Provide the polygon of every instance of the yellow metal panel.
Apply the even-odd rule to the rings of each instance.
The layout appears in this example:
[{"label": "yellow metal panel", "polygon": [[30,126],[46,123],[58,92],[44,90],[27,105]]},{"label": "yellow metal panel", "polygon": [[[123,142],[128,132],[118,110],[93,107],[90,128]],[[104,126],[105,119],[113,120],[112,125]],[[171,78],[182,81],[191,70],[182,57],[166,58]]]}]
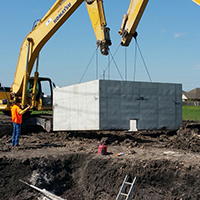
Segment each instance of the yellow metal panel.
[{"label": "yellow metal panel", "polygon": [[138,0],[134,0],[132,4],[130,6],[127,15],[128,13],[128,20],[125,27],[125,30],[129,30],[127,31],[134,33],[140,20],[142,16],[146,6],[148,2],[148,0],[142,0],[144,1]]},{"label": "yellow metal panel", "polygon": [[10,92],[0,91],[0,97],[1,101],[2,99],[6,99],[10,97]]},{"label": "yellow metal panel", "polygon": [[85,1],[88,12],[95,34],[97,40],[97,44],[100,45],[100,50],[103,55],[107,55],[108,53],[108,46],[112,45],[111,44],[109,32],[110,29],[106,27],[107,23],[106,22],[104,10],[103,5],[103,1],[101,0],[95,0],[97,1],[93,1],[93,3],[89,3],[89,4]]},{"label": "yellow metal panel", "polygon": [[19,56],[15,74],[15,79],[12,88],[13,93],[20,95],[21,95],[22,91],[22,85],[26,69],[27,53],[28,47],[28,43],[27,38],[31,38],[32,40],[32,44],[30,50],[30,56],[28,60],[28,68],[27,72],[30,74],[32,70],[35,60],[37,57],[40,51],[45,44],[60,27],[71,15],[80,5],[83,1],[84,0],[66,0],[64,1],[58,0],[52,7],[42,20],[37,24],[31,32],[27,35],[22,44]]},{"label": "yellow metal panel", "polygon": [[87,1],[85,1],[90,18],[97,41],[97,44],[100,50],[103,55],[108,55],[109,50],[109,46],[111,45],[110,35],[109,33],[110,29],[106,27],[106,22],[104,10],[103,5],[103,1],[101,0],[96,0],[91,3],[87,3]]},{"label": "yellow metal panel", "polygon": [[199,5],[200,5],[200,0],[191,0],[193,1]]},{"label": "yellow metal panel", "polygon": [[118,31],[121,33],[122,31],[122,39],[121,44],[124,46],[128,46],[135,32],[139,22],[142,16],[148,2],[148,0],[131,0],[127,13],[127,15],[125,15],[122,26],[123,30]]},{"label": "yellow metal panel", "polygon": [[0,103],[0,111],[9,111],[10,109],[10,108],[7,104],[5,105],[1,105]]},{"label": "yellow metal panel", "polygon": [[103,37],[101,28],[100,13],[99,13],[97,1],[96,1],[91,4],[87,4],[86,2],[86,5],[90,18],[95,34],[96,38],[101,38]]},{"label": "yellow metal panel", "polygon": [[[22,94],[23,82],[28,73],[30,75],[35,61],[41,49],[52,36],[63,24],[71,15],[82,3],[85,0],[57,0],[55,3],[43,18],[44,19],[40,20],[30,33],[27,35],[22,44],[19,56],[15,74],[15,78],[14,82],[12,86],[12,92],[20,97]],[[102,1],[100,0],[96,0],[88,7],[93,7],[91,13],[92,11],[92,21],[95,33],[97,40],[101,40],[101,39],[106,37],[102,34],[104,29],[101,29],[101,25],[106,26],[105,19],[103,10]],[[29,44],[30,46],[29,50],[28,63],[28,69],[26,69],[27,65],[27,55]],[[28,42],[28,37],[31,42]]]}]

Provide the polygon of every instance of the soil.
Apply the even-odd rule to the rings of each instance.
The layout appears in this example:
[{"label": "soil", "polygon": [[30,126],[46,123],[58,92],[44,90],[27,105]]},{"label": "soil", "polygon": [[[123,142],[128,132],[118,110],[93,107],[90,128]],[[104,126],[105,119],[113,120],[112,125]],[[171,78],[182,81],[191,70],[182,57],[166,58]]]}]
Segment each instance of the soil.
[{"label": "soil", "polygon": [[[164,130],[154,131],[140,131],[136,132],[120,131],[105,131],[59,132],[31,131],[23,130],[20,139],[20,145],[16,147],[11,146],[12,123],[10,117],[0,114],[0,199],[7,200],[30,200],[43,199],[41,195],[35,190],[20,181],[24,181],[39,188],[48,190],[64,199],[73,200],[115,200],[124,179],[126,175],[129,175],[129,182],[133,181],[134,177],[137,177],[137,181],[130,199],[140,199],[144,200],[149,199],[158,200],[162,199],[171,200],[181,200],[200,199],[200,123],[188,121],[184,121],[181,127],[178,131],[168,131]],[[107,148],[107,155],[98,155],[98,148],[101,141]],[[123,152],[122,156],[115,156],[119,152]],[[125,188],[126,194],[130,188]]]}]

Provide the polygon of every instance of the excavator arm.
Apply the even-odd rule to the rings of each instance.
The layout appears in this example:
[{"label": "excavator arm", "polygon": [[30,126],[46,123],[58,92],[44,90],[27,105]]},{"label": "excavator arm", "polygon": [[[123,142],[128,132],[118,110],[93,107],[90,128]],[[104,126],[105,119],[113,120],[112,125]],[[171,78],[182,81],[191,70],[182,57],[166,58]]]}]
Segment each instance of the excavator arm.
[{"label": "excavator arm", "polygon": [[90,18],[97,40],[97,46],[99,46],[100,50],[103,55],[108,55],[108,46],[112,45],[111,44],[110,36],[109,33],[110,29],[106,27],[107,23],[106,24],[105,14],[103,6],[103,1],[101,0],[96,1],[96,2],[89,0],[85,2],[87,3],[86,4],[87,8]]},{"label": "excavator arm", "polygon": [[[26,37],[23,42],[21,46],[20,52],[16,69],[14,82],[11,89],[13,96],[22,96],[22,107],[27,103],[26,101],[27,83],[33,67],[35,61],[38,56],[41,49],[54,34],[73,13],[83,2],[84,0],[57,0],[54,4],[46,14],[36,25],[32,30]],[[88,11],[97,40],[97,44],[100,48],[102,54],[107,56],[109,47],[111,44],[109,34],[109,28],[106,27],[106,23],[104,13],[102,0],[85,0],[87,7]],[[38,76],[37,72],[34,76]]]},{"label": "excavator arm", "polygon": [[[121,39],[121,45],[124,46],[129,46],[130,42],[131,42],[132,38],[137,36],[136,30],[140,20],[143,14],[149,0],[131,0],[127,13],[128,14],[124,14],[120,30],[119,29],[118,34],[122,36]],[[200,5],[200,0],[191,0],[199,5]]]},{"label": "excavator arm", "polygon": [[148,2],[148,0],[131,0],[127,13],[128,14],[124,14],[122,22],[121,27],[118,33],[121,35],[122,35],[121,41],[121,45],[124,46],[129,46],[130,43],[132,39],[132,37],[135,37],[136,35],[136,29],[141,18]]},{"label": "excavator arm", "polygon": [[199,6],[200,4],[200,0],[191,0],[194,2],[198,4]]}]

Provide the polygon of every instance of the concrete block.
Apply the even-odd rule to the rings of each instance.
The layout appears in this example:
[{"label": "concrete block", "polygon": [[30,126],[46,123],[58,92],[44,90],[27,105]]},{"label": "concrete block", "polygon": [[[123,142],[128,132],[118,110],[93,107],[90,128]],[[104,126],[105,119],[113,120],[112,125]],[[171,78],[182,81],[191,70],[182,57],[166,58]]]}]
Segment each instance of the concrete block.
[{"label": "concrete block", "polygon": [[135,82],[131,81],[97,80],[60,88],[54,88],[53,103],[54,112],[53,121],[53,128],[55,131],[64,130],[103,130],[120,129],[129,130],[130,128],[135,130],[154,129],[166,128],[175,130],[179,128],[182,122],[182,88],[181,84],[163,83]]}]

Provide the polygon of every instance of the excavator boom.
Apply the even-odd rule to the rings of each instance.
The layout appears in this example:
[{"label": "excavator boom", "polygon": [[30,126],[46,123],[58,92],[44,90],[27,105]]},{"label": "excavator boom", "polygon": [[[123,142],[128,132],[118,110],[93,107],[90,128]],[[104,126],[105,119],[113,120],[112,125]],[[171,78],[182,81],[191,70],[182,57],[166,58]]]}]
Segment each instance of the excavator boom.
[{"label": "excavator boom", "polygon": [[[16,96],[22,96],[22,105],[27,102],[23,101],[26,97],[26,92],[27,82],[33,67],[34,63],[40,52],[42,48],[53,35],[74,12],[83,2],[85,0],[57,0],[54,4],[46,14],[36,25],[32,30],[26,37],[23,42],[21,47],[17,65],[16,69],[14,82],[11,89],[12,93]],[[106,27],[105,16],[104,17],[103,5],[101,0],[86,0],[85,2],[87,6],[89,15],[92,23],[97,40],[97,43],[99,46],[102,54],[107,55],[109,47],[111,44],[109,34],[109,28]]]},{"label": "excavator boom", "polygon": [[[137,36],[136,30],[140,20],[143,14],[149,0],[131,0],[127,13],[128,14],[124,14],[120,30],[119,29],[118,34],[122,36],[121,39],[121,45],[124,46],[129,46],[130,42],[131,42],[132,38]],[[199,5],[200,5],[200,0],[191,0]]]},{"label": "excavator boom", "polygon": [[124,14],[122,22],[121,27],[118,33],[121,35],[122,35],[121,41],[121,45],[124,46],[129,46],[130,43],[132,39],[135,35],[136,29],[141,18],[148,2],[148,0],[131,0],[127,13],[128,14]]},{"label": "excavator boom", "polygon": [[198,4],[199,6],[200,4],[200,0],[191,0],[194,2]]}]

